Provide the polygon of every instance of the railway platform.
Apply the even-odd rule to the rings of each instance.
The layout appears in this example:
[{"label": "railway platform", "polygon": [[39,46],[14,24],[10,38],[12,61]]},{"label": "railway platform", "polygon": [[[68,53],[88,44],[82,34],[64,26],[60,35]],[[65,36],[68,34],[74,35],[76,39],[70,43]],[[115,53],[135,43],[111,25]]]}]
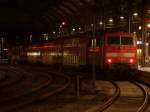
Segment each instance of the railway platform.
[{"label": "railway platform", "polygon": [[138,70],[143,71],[150,72],[150,67],[146,67],[138,66]]}]

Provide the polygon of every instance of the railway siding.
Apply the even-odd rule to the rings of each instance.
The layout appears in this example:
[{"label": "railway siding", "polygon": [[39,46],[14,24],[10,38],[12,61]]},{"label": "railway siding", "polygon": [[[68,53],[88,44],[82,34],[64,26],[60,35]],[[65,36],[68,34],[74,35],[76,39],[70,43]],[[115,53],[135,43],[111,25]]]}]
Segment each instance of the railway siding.
[{"label": "railway siding", "polygon": [[[28,71],[28,72],[25,71],[21,69],[17,68],[10,67],[9,70],[10,68],[9,72],[4,68],[0,70],[5,71],[7,75],[6,75],[9,80],[5,80],[2,82],[0,82],[0,86],[2,83],[0,94],[0,111],[3,112],[7,111],[11,111],[16,108],[33,102],[43,100],[61,91],[67,87],[69,83],[67,83],[69,79],[66,78],[68,77],[63,77],[63,76],[59,79],[64,80],[66,80],[61,82],[63,83],[56,83],[60,81],[55,81],[58,79],[54,78],[55,77],[58,77],[58,75],[50,72],[48,73],[39,72],[39,71],[33,73]],[[18,79],[18,76],[22,76],[20,77]],[[52,75],[53,74],[54,77],[53,78]],[[4,87],[5,85],[5,89]],[[24,78],[21,78],[22,77]]]},{"label": "railway siding", "polygon": [[[139,68],[139,71],[137,75],[135,76],[135,80],[137,80],[139,82],[143,83],[142,87],[143,86],[144,86],[148,92],[149,97],[150,95],[150,74],[149,67],[141,67],[143,68]],[[148,107],[145,112],[149,112],[150,110],[150,102],[148,102]]]},{"label": "railway siding", "polygon": [[112,105],[107,109],[103,112],[144,112],[145,108],[146,109],[148,102],[148,97],[147,90],[138,83],[134,82],[133,84],[133,82],[125,81],[118,81],[116,82],[117,84],[120,88],[121,92],[120,96],[113,105]]}]

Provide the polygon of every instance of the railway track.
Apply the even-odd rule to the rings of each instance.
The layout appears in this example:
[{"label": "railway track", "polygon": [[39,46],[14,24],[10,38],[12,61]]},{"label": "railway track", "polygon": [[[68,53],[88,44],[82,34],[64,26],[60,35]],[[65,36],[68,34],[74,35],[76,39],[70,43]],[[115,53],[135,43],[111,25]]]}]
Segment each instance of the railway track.
[{"label": "railway track", "polygon": [[118,97],[119,97],[120,93],[120,89],[115,82],[111,81],[111,82],[114,86],[115,87],[115,91],[112,97],[110,97],[102,106],[101,104],[101,108],[97,110],[100,112],[104,111],[106,109],[113,104]]},{"label": "railway track", "polygon": [[[111,93],[111,95],[108,94],[110,91],[106,90],[108,91],[104,90],[105,91],[107,92],[105,94],[107,95],[103,95],[106,96],[102,99],[104,99],[103,103],[101,102],[97,105],[92,107],[92,108],[86,110],[85,112],[101,112],[108,108],[110,106],[116,101],[120,94],[120,89],[115,82],[111,81],[107,81],[108,83],[105,82],[105,84],[110,84],[113,86],[111,88],[115,89],[113,91],[115,92]],[[107,88],[107,86],[104,87]]]},{"label": "railway track", "polygon": [[[116,88],[114,94],[106,100],[103,104],[101,103],[100,103],[94,107],[94,106],[91,108],[85,111],[86,112],[144,112],[146,110],[148,103],[148,93],[146,89],[139,83],[132,81],[123,81],[121,82],[112,82],[115,88]],[[80,110],[79,112],[81,112]]]},{"label": "railway track", "polygon": [[[65,111],[78,112],[144,112],[147,106],[148,102],[148,94],[146,90],[139,83],[126,81],[119,82],[119,81],[114,82],[110,81],[112,82],[105,81],[105,85],[101,80],[99,84],[100,88],[100,95],[91,100],[83,102],[82,100],[78,102],[72,103],[73,100],[68,104],[67,104],[62,100],[59,106],[59,103],[61,99],[57,98],[51,98],[52,94],[57,96],[59,92],[63,91],[65,88],[69,86],[70,80],[67,76],[60,75],[59,73],[55,72],[51,72],[50,70],[46,69],[37,69],[25,68],[27,69],[14,68],[10,67],[9,70],[9,74],[12,71],[17,74],[22,73],[22,76],[17,80],[13,79],[12,84],[7,82],[7,84],[3,86],[1,86],[5,81],[9,81],[11,79],[5,70],[2,70],[3,75],[0,84],[1,91],[0,92],[0,111],[3,112],[11,111],[24,112],[29,110],[22,111],[24,110],[21,109],[17,107],[21,107],[26,108],[27,105],[36,102],[40,101],[44,99],[52,99],[51,102],[48,102],[47,107],[40,107],[41,105],[35,108],[35,107],[30,110],[30,111],[53,112]],[[11,93],[11,91],[16,90],[13,88],[16,88],[17,92],[14,91],[14,95],[10,96],[6,93]],[[110,88],[114,91],[109,94],[110,90]],[[108,85],[112,85],[111,87],[107,88]],[[12,78],[15,78],[14,75],[11,75]],[[28,85],[27,87],[28,89],[26,89],[26,85]],[[33,85],[29,88],[29,85]],[[5,89],[8,87],[9,85],[9,89]],[[72,105],[70,106],[64,106],[66,105]],[[105,91],[103,94],[103,88],[104,90]],[[102,83],[104,87],[101,86]],[[21,88],[24,87],[24,89]],[[95,81],[98,82],[100,81]],[[100,103],[97,102],[99,101]],[[62,108],[59,107],[64,107]]]},{"label": "railway track", "polygon": [[[59,81],[53,81],[57,79],[56,77],[60,77],[60,75],[56,73],[50,73],[52,72],[46,73],[41,73],[37,72],[31,73],[33,72],[27,72],[23,70],[16,68],[11,68],[10,66],[9,71],[9,73],[6,68],[1,69],[1,71],[5,71],[5,78],[7,75],[7,78],[1,81],[0,84],[1,91],[0,92],[0,111],[3,112],[4,112],[8,111],[13,112],[11,111],[19,107],[33,102],[42,100],[55,94],[58,92],[59,92],[66,88],[69,84],[69,78],[61,76],[61,80],[64,80],[61,84],[59,84],[54,83]],[[21,74],[20,77],[16,74]]]},{"label": "railway track", "polygon": [[1,77],[3,77],[0,81],[0,89],[10,86],[12,86],[14,84],[18,83],[22,81],[24,77],[23,78],[23,73],[21,74],[17,71],[15,71],[11,69],[8,67],[6,68],[0,68],[0,71],[4,74],[1,74]]},{"label": "railway track", "polygon": [[[117,99],[110,107],[105,109],[103,112],[144,112],[145,108],[146,109],[148,102],[148,94],[145,88],[138,83],[136,82],[116,82],[118,86],[119,86],[121,91],[120,95]],[[98,110],[98,111],[95,112],[102,112]]]}]

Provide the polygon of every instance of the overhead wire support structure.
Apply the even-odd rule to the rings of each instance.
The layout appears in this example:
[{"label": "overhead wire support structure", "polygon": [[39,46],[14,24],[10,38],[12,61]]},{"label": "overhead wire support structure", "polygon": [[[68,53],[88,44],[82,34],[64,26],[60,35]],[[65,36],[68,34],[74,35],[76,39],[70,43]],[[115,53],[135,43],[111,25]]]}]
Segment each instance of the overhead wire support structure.
[{"label": "overhead wire support structure", "polygon": [[[92,64],[92,79],[93,89],[93,93],[95,93],[95,88],[96,90],[95,84],[95,80],[96,72],[95,74],[96,70],[95,61],[96,56],[95,58],[95,52],[93,52],[92,55],[92,61],[93,59]],[[96,24],[95,19],[96,19],[94,15],[94,19],[93,17],[94,21],[92,28],[92,38],[93,36],[92,43],[92,48],[95,49],[96,45],[96,33],[95,35],[96,31],[96,26],[95,22]]]},{"label": "overhead wire support structure", "polygon": [[59,70],[62,71],[63,67],[63,36],[62,27],[59,27],[60,37],[60,45],[61,49],[60,47],[61,52],[60,50],[61,54],[60,65]]}]

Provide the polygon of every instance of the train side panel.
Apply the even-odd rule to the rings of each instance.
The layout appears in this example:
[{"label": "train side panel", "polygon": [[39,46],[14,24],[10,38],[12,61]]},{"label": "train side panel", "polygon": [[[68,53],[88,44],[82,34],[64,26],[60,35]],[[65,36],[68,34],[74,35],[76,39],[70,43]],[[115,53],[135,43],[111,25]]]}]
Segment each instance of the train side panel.
[{"label": "train side panel", "polygon": [[59,64],[63,63],[64,66],[79,66],[86,65],[87,53],[87,45],[89,37],[85,36],[87,35],[82,35],[82,37],[69,38],[61,40],[53,41],[50,42],[46,44],[39,44],[30,46],[27,53],[27,59],[28,61],[33,63],[38,62],[46,64]]},{"label": "train side panel", "polygon": [[88,36],[87,38],[84,36],[82,37],[78,38],[80,37],[69,39],[64,40],[63,47],[63,65],[77,66],[81,66],[86,65],[86,61],[87,55],[86,56],[87,52],[87,50]]}]

